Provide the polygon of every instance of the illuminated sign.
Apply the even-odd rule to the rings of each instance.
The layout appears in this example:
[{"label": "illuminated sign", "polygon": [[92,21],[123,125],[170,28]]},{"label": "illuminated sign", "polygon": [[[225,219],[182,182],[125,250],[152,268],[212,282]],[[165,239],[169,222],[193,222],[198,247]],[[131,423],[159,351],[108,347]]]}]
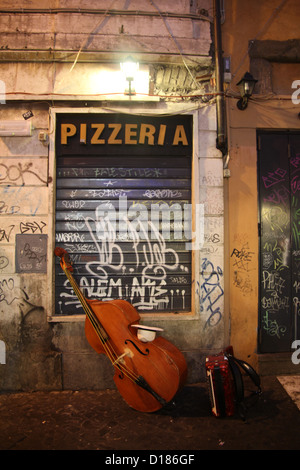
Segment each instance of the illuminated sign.
[{"label": "illuminated sign", "polygon": [[[165,151],[168,146],[173,153],[174,148],[182,149],[186,152],[187,148],[191,148],[192,142],[192,130],[190,124],[191,120],[185,116],[162,118],[164,117],[137,116],[118,114],[79,114],[67,114],[69,115],[58,116],[57,135],[57,145],[65,154],[70,148],[70,153],[78,153],[78,147],[80,147],[80,152],[85,153],[84,146],[88,152],[102,152],[102,148],[111,151],[115,148],[115,153],[127,153],[129,145],[133,148],[134,153],[139,152],[138,147],[144,152],[147,147],[159,147]],[[183,154],[180,150],[178,154]]]}]

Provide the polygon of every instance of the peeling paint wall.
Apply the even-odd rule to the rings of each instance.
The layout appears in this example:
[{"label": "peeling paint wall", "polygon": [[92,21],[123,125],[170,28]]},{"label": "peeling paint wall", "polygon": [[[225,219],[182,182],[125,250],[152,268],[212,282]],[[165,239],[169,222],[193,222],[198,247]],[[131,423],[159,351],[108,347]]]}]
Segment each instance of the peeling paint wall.
[{"label": "peeling paint wall", "polygon": [[[76,57],[83,41],[104,16],[85,13],[81,18],[81,33],[78,32],[78,12],[51,13],[47,12],[19,14],[6,12],[4,16],[0,57],[0,78],[6,86],[6,99],[0,109],[0,121],[25,121],[26,112],[31,111],[32,134],[28,136],[0,136],[0,340],[5,347],[5,363],[0,359],[0,390],[13,390],[103,388],[113,387],[111,364],[105,356],[96,354],[89,346],[85,337],[83,319],[51,320],[53,291],[52,278],[53,273],[55,172],[55,150],[53,146],[55,109],[87,108],[91,112],[118,112],[168,114],[192,113],[194,121],[193,202],[204,209],[204,241],[200,248],[193,251],[194,274],[192,287],[195,304],[190,315],[179,317],[148,317],[146,323],[164,327],[164,336],[183,351],[188,363],[190,383],[204,377],[204,353],[222,349],[227,340],[224,277],[224,212],[222,155],[216,148],[216,109],[213,95],[214,89],[210,81],[213,70],[211,51],[211,28],[212,6],[210,0],[193,2],[160,2],[160,11],[171,11],[175,14],[204,16],[204,20],[176,17],[167,19],[173,38],[155,8],[156,17],[118,15],[107,18],[85,49]],[[161,95],[161,99],[150,103],[120,104],[87,98],[84,94],[97,92],[97,88],[87,88],[87,78],[96,70],[95,62],[111,53],[118,58],[129,50],[137,53],[144,64],[149,62],[153,81],[152,93]],[[191,101],[174,96],[171,102],[167,96],[178,94],[208,94],[205,99],[195,98]],[[129,2],[131,11],[135,4],[148,11],[151,2]],[[50,3],[31,2],[30,8],[51,8]],[[11,9],[10,2],[1,1],[0,8]],[[193,84],[189,73],[201,76]],[[65,2],[55,2],[55,7],[65,8]],[[82,7],[91,8],[86,2],[76,2]],[[158,31],[165,38],[152,39]],[[24,241],[19,252],[17,240]],[[43,242],[47,239],[46,254]],[[21,8],[17,1],[13,8]],[[47,261],[44,270],[45,254]],[[182,52],[186,62],[184,66]]]},{"label": "peeling paint wall", "polygon": [[[16,273],[16,258],[20,255],[16,250],[16,237],[21,234],[33,237],[48,236],[48,147],[39,142],[38,135],[41,129],[48,130],[47,107],[38,104],[30,107],[34,115],[32,119],[35,128],[29,137],[1,137],[0,142],[0,178],[1,210],[0,265],[0,339],[5,343],[6,355],[6,365],[1,367],[0,381],[2,390],[47,389],[60,387],[60,356],[52,348],[52,329],[47,320],[45,308],[45,294],[47,290],[47,275],[36,273]],[[22,114],[28,109],[22,105],[12,106],[6,104],[0,109],[1,121],[23,120]],[[28,245],[25,250],[24,260],[29,270],[33,260],[45,253],[33,251],[35,246]]]}]

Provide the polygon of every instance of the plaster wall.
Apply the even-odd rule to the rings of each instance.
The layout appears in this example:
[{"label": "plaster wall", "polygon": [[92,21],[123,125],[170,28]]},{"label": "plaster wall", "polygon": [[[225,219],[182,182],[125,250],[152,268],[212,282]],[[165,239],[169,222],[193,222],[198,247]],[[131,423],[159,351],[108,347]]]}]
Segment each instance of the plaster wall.
[{"label": "plaster wall", "polygon": [[[224,209],[222,156],[216,148],[216,110],[214,100],[182,100],[175,96],[181,93],[211,92],[210,80],[213,69],[211,52],[212,2],[207,0],[171,2],[167,1],[160,2],[160,11],[150,2],[126,2],[129,10],[110,15],[106,13],[112,2],[102,2],[103,11],[93,11],[89,1],[72,2],[72,11],[66,1],[44,2],[31,2],[25,13],[23,1],[12,3],[2,0],[0,6],[3,10],[0,58],[1,100],[0,121],[24,121],[24,114],[31,111],[32,134],[24,137],[10,136],[0,137],[0,338],[1,343],[0,390],[74,389],[87,388],[101,389],[113,387],[111,364],[106,357],[96,354],[89,346],[85,337],[83,318],[58,320],[52,317],[53,274],[55,171],[55,149],[53,143],[55,128],[55,113],[76,109],[85,112],[118,112],[164,114],[192,113],[194,120],[193,194],[194,208],[198,204],[203,210],[204,227],[203,242],[193,253],[194,276],[192,285],[193,309],[188,316],[147,317],[147,323],[164,327],[164,336],[183,351],[188,363],[188,380],[192,383],[204,378],[204,358],[206,353],[218,351],[228,343],[228,318],[224,305]],[[142,65],[151,70],[150,92],[154,90],[155,97],[144,97],[129,104],[124,100],[114,101],[100,90],[99,67],[115,69],[127,53],[134,53]],[[16,236],[24,234],[47,236],[47,272],[19,273],[16,268]],[[116,1],[113,6],[117,10],[123,8],[124,2]],[[161,16],[161,12],[170,12],[172,17]],[[160,95],[175,95],[172,100]],[[199,74],[198,84],[193,78]],[[83,12],[79,13],[80,9],[92,10]],[[78,20],[81,26],[78,32]]]},{"label": "plaster wall", "polygon": [[259,266],[258,205],[257,156],[257,129],[269,129],[274,130],[291,129],[295,130],[300,129],[298,116],[299,110],[299,105],[293,104],[291,98],[284,100],[270,100],[262,105],[260,101],[251,101],[245,113],[238,110],[235,99],[228,99],[227,102],[230,126],[229,128],[230,158],[229,162],[230,178],[225,182],[228,195],[226,206],[226,218],[228,222],[228,244],[226,248],[226,261],[229,267],[229,274],[228,278],[229,286],[230,317],[230,342],[233,346],[237,356],[243,358],[258,368],[257,344],[258,338]]},{"label": "plaster wall", "polygon": [[[91,349],[85,337],[83,319],[60,321],[54,318],[48,321],[51,316],[53,253],[54,242],[53,235],[54,155],[48,141],[43,143],[39,137],[41,131],[52,137],[54,123],[52,119],[54,108],[45,103],[31,102],[33,135],[22,137],[12,136],[0,138],[1,166],[1,238],[0,313],[1,317],[0,339],[5,346],[6,356],[5,364],[0,364],[0,386],[2,390],[108,388],[113,386],[111,365],[105,356],[100,356]],[[147,317],[146,323],[164,327],[164,336],[179,347],[185,354],[189,369],[189,381],[194,382],[204,378],[204,357],[206,353],[221,349],[226,342],[224,303],[224,231],[223,214],[224,210],[222,156],[215,148],[216,130],[215,105],[189,107],[185,104],[158,104],[154,105],[157,113],[171,113],[192,112],[194,119],[194,147],[193,182],[194,202],[204,208],[204,235],[203,244],[193,251],[194,275],[192,287],[194,299],[194,308],[190,315],[165,317]],[[19,273],[16,269],[16,235],[25,234],[48,235],[47,258],[47,273]],[[17,104],[8,101],[1,109],[1,120],[20,120],[29,107],[28,103]],[[147,112],[148,105],[141,106],[133,112]],[[129,110],[123,106],[114,108],[116,112]],[[63,109],[70,109],[66,102]],[[92,112],[102,111],[94,107]]]},{"label": "plaster wall", "polygon": [[[257,142],[256,137],[258,129],[283,130],[297,130],[300,126],[298,115],[300,109],[298,104],[292,102],[292,82],[299,79],[299,60],[297,50],[299,35],[298,19],[300,6],[297,0],[275,2],[271,0],[251,2],[251,13],[248,1],[228,0],[225,9],[225,20],[222,25],[223,56],[231,58],[231,76],[225,86],[227,97],[227,113],[229,160],[227,165],[231,175],[225,182],[225,208],[226,238],[225,267],[228,271],[227,281],[228,307],[230,322],[230,341],[237,356],[258,367],[261,360],[257,353],[258,335],[259,270],[258,205],[257,158]],[[258,81],[246,111],[237,110],[236,103],[240,95],[236,85],[248,70]],[[253,21],[249,21],[249,15],[253,15]],[[274,362],[273,372],[277,368]]]}]

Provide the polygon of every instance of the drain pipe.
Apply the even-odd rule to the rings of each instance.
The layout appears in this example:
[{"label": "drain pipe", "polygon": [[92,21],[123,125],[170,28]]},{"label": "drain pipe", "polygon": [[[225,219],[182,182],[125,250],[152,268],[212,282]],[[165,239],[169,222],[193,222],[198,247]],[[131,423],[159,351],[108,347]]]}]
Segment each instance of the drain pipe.
[{"label": "drain pipe", "polygon": [[224,342],[231,345],[231,326],[230,303],[230,253],[230,237],[229,228],[230,224],[229,213],[229,179],[230,173],[228,167],[229,160],[227,131],[226,112],[225,99],[223,83],[223,61],[221,31],[221,15],[220,0],[213,0],[214,12],[214,32],[215,56],[216,91],[217,91],[216,101],[217,123],[217,132],[216,147],[221,151],[223,159],[224,195],[224,257]]},{"label": "drain pipe", "polygon": [[222,49],[221,26],[221,15],[220,0],[214,0],[214,32],[215,54],[215,62],[216,84],[217,93],[216,100],[217,122],[217,140],[216,145],[218,149],[222,152],[223,158],[227,157],[228,148],[226,126],[226,117],[225,100],[223,82],[223,60]]}]

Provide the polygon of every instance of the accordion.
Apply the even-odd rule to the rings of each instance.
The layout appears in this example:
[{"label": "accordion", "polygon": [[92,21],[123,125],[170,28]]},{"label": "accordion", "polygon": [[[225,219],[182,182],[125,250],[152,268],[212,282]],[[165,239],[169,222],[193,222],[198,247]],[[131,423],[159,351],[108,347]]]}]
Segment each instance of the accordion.
[{"label": "accordion", "polygon": [[223,351],[216,355],[206,357],[205,366],[212,412],[216,417],[233,416],[237,409],[241,418],[245,420],[246,404],[244,393],[244,385],[241,370],[250,377],[252,382],[258,388],[250,396],[259,397],[261,393],[260,378],[253,368],[246,362],[238,359],[233,356],[233,348],[230,346]]},{"label": "accordion", "polygon": [[208,356],[205,363],[207,380],[212,412],[216,417],[233,416],[235,412],[235,393],[233,380],[228,359],[223,353],[217,356]]}]

